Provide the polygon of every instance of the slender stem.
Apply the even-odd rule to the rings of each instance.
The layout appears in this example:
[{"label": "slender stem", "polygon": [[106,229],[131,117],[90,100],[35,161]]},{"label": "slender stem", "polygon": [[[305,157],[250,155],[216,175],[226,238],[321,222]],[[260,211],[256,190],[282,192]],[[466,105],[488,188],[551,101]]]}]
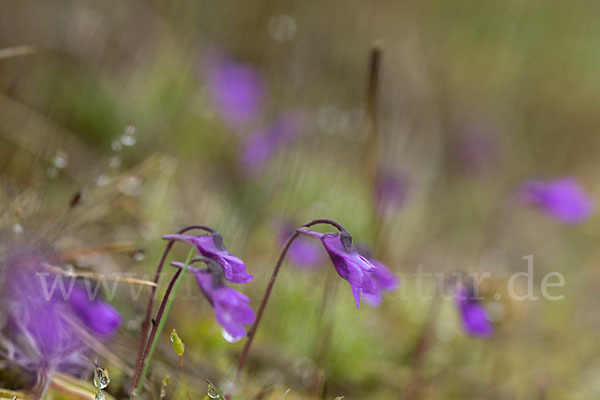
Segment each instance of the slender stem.
[{"label": "slender stem", "polygon": [[189,386],[185,376],[185,374],[182,360],[182,356],[178,356],[179,358],[180,370],[181,368],[182,377],[185,387],[188,398],[188,400],[191,400],[191,398]]},{"label": "slender stem", "polygon": [[[166,322],[166,318],[171,308],[183,276],[182,272],[186,270],[196,250],[192,249],[188,254],[184,269],[178,269],[171,280],[163,298],[142,356],[141,361],[137,367],[136,375],[139,377],[132,395],[134,397],[141,391],[146,376],[149,370],[150,362],[155,351],[158,340]],[[139,369],[143,370],[139,375]]]},{"label": "slender stem", "polygon": [[337,292],[337,285],[334,286],[335,270],[330,269],[327,275],[326,281],[323,290],[318,318],[316,326],[316,332],[314,348],[316,349],[315,357],[315,361],[317,368],[318,375],[315,387],[315,395],[321,398],[325,398],[326,394],[326,382],[327,376],[325,363],[331,341],[334,322],[334,318],[327,317],[327,313],[330,307],[334,304],[335,296]]},{"label": "slender stem", "polygon": [[[267,303],[273,288],[275,281],[288,250],[294,240],[299,236],[300,233],[297,229],[287,240],[279,257],[276,263],[256,314],[256,318],[254,323],[249,330],[247,336],[247,340],[240,354],[237,369],[237,378],[239,379],[242,370],[245,364],[249,350],[260,322]],[[301,228],[308,227],[319,224],[328,224],[335,227],[342,232],[348,232],[342,225],[335,221],[327,219],[316,219],[301,226]]]},{"label": "slender stem", "polygon": [[[153,282],[156,286],[152,287],[150,297],[146,309],[146,313],[144,321],[142,325],[140,337],[141,337],[140,345],[136,362],[136,367],[132,381],[131,392],[130,394],[133,399],[135,396],[135,391],[133,390],[137,385],[139,381],[139,371],[141,371],[141,366],[144,350],[147,344],[148,335],[149,331],[156,289],[162,270],[164,263],[176,240],[170,240],[165,249],[158,265]],[[200,229],[214,234],[214,230],[208,227],[200,225],[196,226],[191,226],[181,229],[176,233],[181,234],[194,229]]]}]

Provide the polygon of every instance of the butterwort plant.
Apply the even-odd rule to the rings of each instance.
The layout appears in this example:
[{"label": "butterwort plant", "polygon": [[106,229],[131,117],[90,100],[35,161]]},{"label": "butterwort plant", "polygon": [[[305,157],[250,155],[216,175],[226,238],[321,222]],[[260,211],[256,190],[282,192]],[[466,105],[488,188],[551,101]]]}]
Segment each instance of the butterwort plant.
[{"label": "butterwort plant", "polygon": [[[153,287],[147,308],[146,318],[142,327],[141,342],[131,387],[130,396],[135,397],[140,392],[159,338],[185,271],[190,272],[195,276],[202,292],[214,308],[218,323],[224,328],[224,337],[230,341],[237,341],[246,335],[243,325],[251,324],[254,320],[254,313],[248,304],[249,300],[245,295],[228,287],[225,282],[240,283],[249,282],[254,277],[246,272],[246,267],[242,260],[229,253],[219,232],[207,226],[198,225],[185,228],[175,234],[163,236],[168,243],[159,262],[155,276],[154,283],[158,283],[164,264],[175,242],[182,242],[193,246],[184,263],[176,262],[171,264],[178,268],[170,281],[163,297],[156,316],[152,319],[152,312],[155,294],[155,287]],[[205,271],[190,265],[198,262],[204,262],[208,267]],[[193,230],[202,230],[202,234],[192,235],[188,233]],[[196,253],[201,256],[193,258]]]},{"label": "butterwort plant", "polygon": [[[276,263],[258,309],[255,320],[247,335],[247,340],[239,358],[237,371],[239,376],[245,364],[249,350],[256,333],[279,271],[288,252],[295,240],[301,235],[316,238],[321,242],[333,265],[338,275],[349,283],[355,300],[356,308],[360,307],[361,295],[377,296],[378,290],[372,274],[378,269],[375,265],[359,253],[354,245],[352,236],[340,223],[327,219],[316,219],[303,225],[292,233],[284,245],[283,249]],[[327,224],[337,229],[336,233],[320,233],[309,229],[316,224]]]}]

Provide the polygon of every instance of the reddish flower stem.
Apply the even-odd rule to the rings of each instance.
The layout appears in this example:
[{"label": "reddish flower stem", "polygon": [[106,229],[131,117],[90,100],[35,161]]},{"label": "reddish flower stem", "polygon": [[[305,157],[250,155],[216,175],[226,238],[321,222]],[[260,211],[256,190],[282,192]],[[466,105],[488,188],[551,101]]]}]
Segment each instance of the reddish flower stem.
[{"label": "reddish flower stem", "polygon": [[[271,293],[276,279],[284,259],[289,248],[295,239],[299,236],[300,233],[297,229],[287,240],[279,257],[276,263],[256,314],[256,318],[254,323],[249,330],[247,336],[247,340],[239,356],[237,370],[237,378],[239,379],[242,370],[245,364],[248,354],[250,348],[261,320],[262,316]],[[299,229],[306,228],[319,224],[326,224],[331,225],[338,229],[341,232],[348,232],[342,225],[335,221],[327,219],[316,219],[301,226]]]},{"label": "reddish flower stem", "polygon": [[[136,394],[135,389],[138,385],[143,363],[142,359],[146,347],[148,343],[148,337],[154,302],[157,286],[152,287],[146,311],[145,319],[142,325],[140,336],[141,339],[137,357],[135,367],[130,394],[131,398],[135,398]],[[170,240],[163,253],[157,268],[153,282],[157,285],[165,262],[175,242],[175,240]],[[178,231],[177,234],[182,234],[194,229],[200,229],[212,233],[216,232],[211,228],[200,225],[195,225],[184,228]]]}]

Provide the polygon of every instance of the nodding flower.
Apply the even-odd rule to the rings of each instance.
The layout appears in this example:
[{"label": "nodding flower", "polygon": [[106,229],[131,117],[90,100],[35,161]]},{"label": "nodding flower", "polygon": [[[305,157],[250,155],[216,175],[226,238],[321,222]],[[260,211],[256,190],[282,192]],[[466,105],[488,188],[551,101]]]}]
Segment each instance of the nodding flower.
[{"label": "nodding flower", "polygon": [[487,312],[483,305],[477,300],[473,292],[466,287],[460,284],[456,286],[455,295],[456,304],[462,321],[463,328],[467,334],[480,337],[489,337],[493,334],[494,330],[493,326],[488,317]]},{"label": "nodding flower", "polygon": [[303,234],[316,237],[320,239],[334,266],[338,274],[350,284],[357,308],[360,304],[361,294],[374,295],[378,295],[378,291],[373,279],[372,273],[377,269],[368,259],[359,254],[352,242],[352,238],[349,232],[344,230],[338,233],[320,233],[300,228],[299,232]]},{"label": "nodding flower", "polygon": [[548,180],[531,180],[527,181],[522,185],[520,193],[524,202],[532,205],[542,210],[552,217],[560,222],[567,224],[574,224],[582,222],[589,217],[593,210],[593,201],[575,179],[567,177]]},{"label": "nodding flower", "polygon": [[230,254],[225,246],[221,235],[218,232],[214,231],[208,234],[198,235],[193,235],[175,234],[163,236],[164,240],[175,240],[187,243],[195,246],[200,255],[213,259],[221,265],[224,271],[225,278],[232,283],[246,283],[252,280],[253,276],[246,271],[246,266],[242,260]]},{"label": "nodding flower", "polygon": [[[249,305],[249,298],[245,295],[226,285],[223,270],[219,267],[215,268],[208,262],[208,268],[204,270],[194,267],[188,266],[187,271],[194,275],[200,289],[215,311],[215,316],[218,323],[222,326],[225,339],[231,342],[237,342],[247,335],[243,325],[253,324],[255,320],[255,315],[253,310]],[[171,265],[180,268],[184,267],[184,263],[172,262]]]}]

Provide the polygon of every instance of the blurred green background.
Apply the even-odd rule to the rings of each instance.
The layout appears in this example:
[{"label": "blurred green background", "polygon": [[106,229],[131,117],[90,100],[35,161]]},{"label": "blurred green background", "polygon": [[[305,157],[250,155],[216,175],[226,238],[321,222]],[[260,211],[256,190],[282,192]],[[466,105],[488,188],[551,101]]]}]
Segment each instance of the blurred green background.
[{"label": "blurred green background", "polygon": [[[164,246],[159,237],[187,225],[206,224],[221,232],[230,251],[244,260],[255,280],[239,287],[257,307],[280,248],[279,223],[288,218],[298,225],[320,216],[338,220],[350,230],[356,241],[378,250],[376,256],[403,278],[400,290],[385,297],[382,307],[355,309],[347,282],[325,279],[330,267],[308,272],[284,266],[255,342],[238,397],[279,399],[289,387],[285,400],[342,396],[347,399],[434,398],[463,399],[596,399],[600,394],[598,290],[598,218],[594,215],[582,225],[566,227],[527,207],[511,207],[511,195],[523,180],[536,177],[575,176],[596,200],[598,196],[600,73],[600,3],[593,1],[532,0],[484,1],[220,1],[1,1],[0,49],[32,44],[30,55],[0,54],[0,153],[2,225],[9,230],[16,225],[66,251],[128,240],[146,251],[144,259],[136,261],[128,254],[97,254],[91,266],[100,271],[133,271],[151,275]],[[515,302],[505,297],[485,302],[496,323],[496,335],[487,341],[463,334],[453,301],[443,301],[431,326],[426,323],[431,300],[416,296],[414,272],[493,271],[483,291],[504,294],[509,275],[527,269],[523,255],[535,256],[535,289],[545,274],[555,270],[565,275],[564,299]],[[205,377],[226,388],[233,379],[236,356],[242,345],[224,342],[207,303],[178,299],[167,325],[175,327],[186,344],[186,370],[196,399],[206,393]],[[219,114],[210,95],[207,62],[215,49],[258,72],[267,88],[260,115],[252,127],[234,130]],[[290,109],[303,112],[302,133],[289,145],[280,146],[255,176],[245,176],[238,160],[248,134]],[[367,148],[376,153],[378,166],[408,175],[406,200],[400,209],[382,218],[375,214]],[[107,346],[127,365],[132,365],[137,349],[136,335],[146,301],[130,302],[127,288],[120,288],[113,303],[125,317],[122,330]],[[375,40],[383,45],[376,150],[364,121],[369,52]],[[464,133],[474,129],[492,140],[481,170],[456,156],[455,147]],[[172,374],[171,398],[185,397],[166,333],[162,351],[155,358],[152,379],[157,389],[164,374]],[[106,362],[114,378],[108,391],[124,399],[128,374]],[[322,319],[322,292],[339,286]],[[331,334],[326,360],[320,360],[315,348]],[[81,190],[81,205],[69,210],[69,200]],[[426,353],[416,357],[425,335]],[[195,290],[192,277],[185,278],[189,290]]]}]

